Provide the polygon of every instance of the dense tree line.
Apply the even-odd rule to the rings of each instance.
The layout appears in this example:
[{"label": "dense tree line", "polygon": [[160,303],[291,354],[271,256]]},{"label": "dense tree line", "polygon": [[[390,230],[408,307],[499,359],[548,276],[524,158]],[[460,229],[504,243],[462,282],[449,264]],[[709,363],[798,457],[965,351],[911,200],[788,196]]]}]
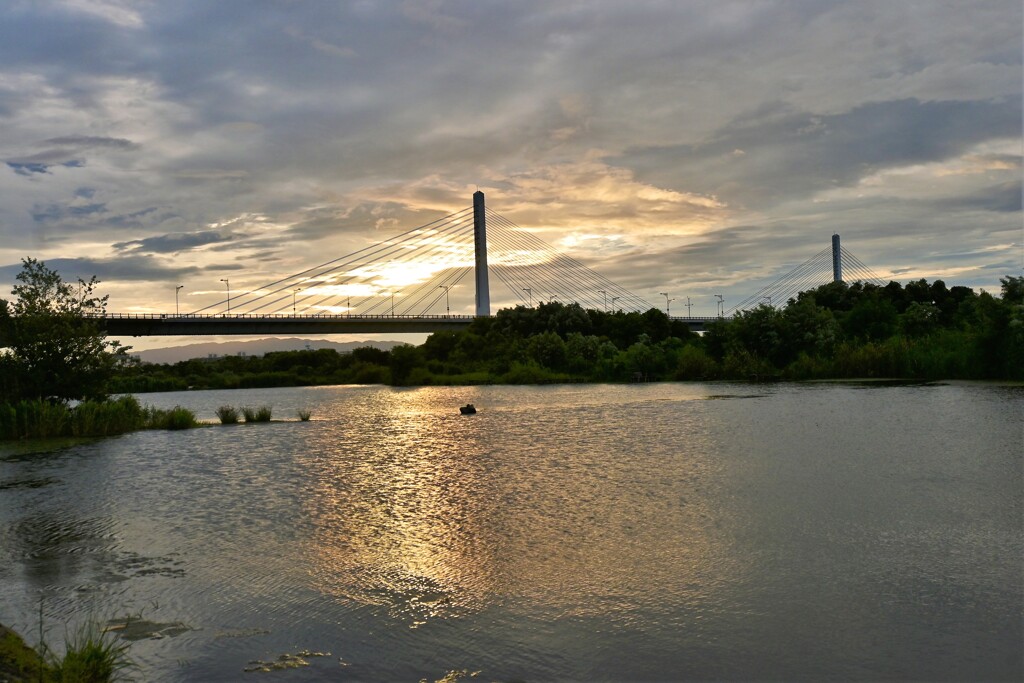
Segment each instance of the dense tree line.
[{"label": "dense tree line", "polygon": [[260,357],[228,357],[163,365],[135,364],[120,371],[111,388],[121,392],[358,383],[387,383],[399,385],[715,379],[798,379],[878,377],[941,379],[1024,379],[1024,277],[1003,278],[1001,299],[960,286],[949,288],[941,281],[885,285],[833,283],[800,294],[780,309],[764,305],[710,325],[705,335],[697,335],[655,308],[643,313],[604,312],[556,302],[501,310],[494,317],[478,319],[464,331],[434,333],[420,346],[398,346],[389,352],[367,347],[343,355],[331,350],[270,353]]}]

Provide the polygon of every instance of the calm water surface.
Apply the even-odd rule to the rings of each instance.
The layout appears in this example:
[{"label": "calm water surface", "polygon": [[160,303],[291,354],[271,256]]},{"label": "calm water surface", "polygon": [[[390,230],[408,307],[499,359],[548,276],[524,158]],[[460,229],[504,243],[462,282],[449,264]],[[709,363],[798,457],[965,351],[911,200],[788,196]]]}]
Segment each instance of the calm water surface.
[{"label": "calm water surface", "polygon": [[[563,681],[821,679],[1022,680],[1022,608],[1024,388],[966,384],[920,386],[657,384],[625,386],[426,388],[343,387],[150,394],[143,401],[161,407],[183,404],[211,421],[218,405],[270,405],[285,422],[148,433],[60,447],[0,445],[0,620],[34,638],[41,598],[50,640],[59,643],[66,627],[94,615],[188,626],[132,643],[137,679],[158,681],[311,680],[432,681],[457,668],[481,672],[479,680]],[[305,649],[325,653],[300,670],[244,674],[247,665]],[[475,402],[478,415],[460,417],[457,405]],[[311,423],[293,421],[300,407],[313,411]]]}]

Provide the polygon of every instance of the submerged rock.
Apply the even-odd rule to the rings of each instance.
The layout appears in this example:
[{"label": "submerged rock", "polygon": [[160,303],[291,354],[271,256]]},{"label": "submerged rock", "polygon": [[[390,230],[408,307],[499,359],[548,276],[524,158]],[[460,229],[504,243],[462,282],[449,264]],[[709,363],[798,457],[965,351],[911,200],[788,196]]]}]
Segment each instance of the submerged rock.
[{"label": "submerged rock", "polygon": [[279,670],[299,668],[309,666],[309,663],[306,658],[317,657],[329,657],[331,653],[311,651],[307,649],[304,649],[295,654],[285,653],[280,655],[276,660],[272,661],[254,660],[249,662],[249,665],[242,670],[245,672],[268,672]]},{"label": "submerged rock", "polygon": [[124,618],[109,620],[103,632],[114,632],[124,640],[133,641],[145,639],[159,639],[165,637],[174,637],[194,629],[180,622],[162,623],[139,619]]}]

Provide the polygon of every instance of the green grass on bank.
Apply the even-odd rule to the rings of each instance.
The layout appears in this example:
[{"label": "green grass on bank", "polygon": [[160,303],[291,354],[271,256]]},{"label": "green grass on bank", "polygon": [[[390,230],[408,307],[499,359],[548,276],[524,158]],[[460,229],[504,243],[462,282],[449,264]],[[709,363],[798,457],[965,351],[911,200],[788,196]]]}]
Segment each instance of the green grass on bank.
[{"label": "green grass on bank", "polygon": [[19,634],[10,629],[0,625],[0,680],[12,683],[109,683],[126,680],[125,674],[132,665],[128,657],[128,645],[119,641],[117,637],[104,631],[99,623],[89,622],[68,637],[64,653],[60,655],[50,652],[45,642],[37,649],[30,647]]},{"label": "green grass on bank", "polygon": [[0,440],[5,440],[66,437],[98,437],[111,436],[146,429],[187,429],[198,425],[195,415],[189,410],[178,406],[168,410],[142,406],[134,396],[123,396],[118,398],[104,401],[84,401],[74,406],[40,400],[25,400],[14,403],[0,403]]}]

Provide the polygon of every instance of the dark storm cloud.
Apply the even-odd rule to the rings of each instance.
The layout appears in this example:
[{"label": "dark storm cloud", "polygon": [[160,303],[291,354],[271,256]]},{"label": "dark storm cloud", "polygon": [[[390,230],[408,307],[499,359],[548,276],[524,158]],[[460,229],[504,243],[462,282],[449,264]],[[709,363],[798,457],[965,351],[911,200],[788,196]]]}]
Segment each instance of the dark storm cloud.
[{"label": "dark storm cloud", "polygon": [[1022,187],[1020,183],[1011,182],[989,187],[964,197],[943,200],[937,203],[948,210],[967,209],[982,209],[988,211],[1007,213],[1020,212],[1022,208]]},{"label": "dark storm cloud", "polygon": [[213,230],[188,233],[169,234],[116,243],[112,245],[114,249],[124,252],[161,254],[185,251],[212,244],[231,241],[236,238],[234,234]]},{"label": "dark storm cloud", "polygon": [[747,205],[763,206],[812,195],[833,187],[848,186],[883,169],[951,159],[983,141],[1018,136],[1023,125],[1019,101],[981,102],[922,102],[912,99],[870,103],[840,114],[826,115],[795,111],[776,102],[737,118],[717,131],[708,141],[698,145],[638,149],[619,158],[616,162],[638,170],[639,176],[669,186],[673,184]]},{"label": "dark storm cloud", "polygon": [[34,221],[41,223],[51,223],[69,219],[81,218],[107,212],[106,203],[95,203],[83,205],[52,204],[34,207],[31,214]]},{"label": "dark storm cloud", "polygon": [[13,162],[9,161],[5,163],[17,174],[27,176],[38,173],[44,174],[49,172],[49,164],[34,162]]},{"label": "dark storm cloud", "polygon": [[139,145],[127,139],[96,136],[71,135],[46,139],[43,144],[80,149],[113,149],[119,151],[131,151],[139,149]]},{"label": "dark storm cloud", "polygon": [[[144,226],[152,222],[159,222],[170,219],[176,215],[166,212],[158,216],[154,215],[160,210],[156,207],[149,207],[130,213],[105,217],[104,222],[106,225],[119,228],[135,228]],[[145,221],[141,219],[153,216],[154,221]]]},{"label": "dark storm cloud", "polygon": [[93,150],[135,151],[139,146],[127,139],[92,136],[71,135],[67,136],[51,138],[39,143],[36,147],[47,147],[40,151],[11,159],[5,162],[15,173],[25,176],[50,173],[50,167],[57,166],[72,168],[81,168],[86,166],[86,160],[82,157],[83,153]]},{"label": "dark storm cloud", "polygon": [[[146,281],[169,280],[206,272],[207,268],[195,266],[180,266],[148,256],[139,256],[127,255],[108,259],[80,258],[61,258],[49,259],[45,261],[47,267],[59,273],[65,281],[87,280],[95,275],[99,281]],[[10,264],[5,266],[0,266],[0,277],[7,281],[13,281],[22,268],[22,264]],[[236,271],[243,267],[235,264],[219,264],[208,268],[217,271]]]}]

